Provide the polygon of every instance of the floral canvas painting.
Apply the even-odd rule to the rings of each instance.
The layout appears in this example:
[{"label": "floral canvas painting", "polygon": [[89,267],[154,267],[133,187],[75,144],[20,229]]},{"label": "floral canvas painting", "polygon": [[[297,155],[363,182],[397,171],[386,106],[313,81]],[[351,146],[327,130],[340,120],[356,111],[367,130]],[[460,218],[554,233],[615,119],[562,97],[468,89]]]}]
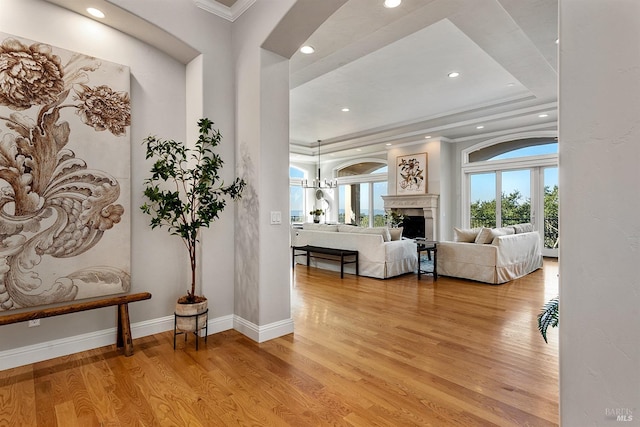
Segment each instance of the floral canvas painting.
[{"label": "floral canvas painting", "polygon": [[0,32],[0,312],[124,292],[130,290],[130,143],[129,130],[131,122],[129,67]]},{"label": "floral canvas painting", "polygon": [[401,156],[397,156],[396,167],[396,192],[398,195],[415,194],[423,194],[427,193],[427,153],[416,154]]}]

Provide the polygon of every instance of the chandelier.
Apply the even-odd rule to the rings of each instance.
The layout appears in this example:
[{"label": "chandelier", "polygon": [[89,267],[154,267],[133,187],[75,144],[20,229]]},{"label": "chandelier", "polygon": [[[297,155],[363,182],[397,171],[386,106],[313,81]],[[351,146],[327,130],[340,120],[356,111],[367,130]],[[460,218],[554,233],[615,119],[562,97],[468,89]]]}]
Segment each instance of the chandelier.
[{"label": "chandelier", "polygon": [[308,189],[312,188],[315,189],[329,189],[337,187],[337,180],[326,180],[328,179],[321,180],[321,163],[320,156],[321,140],[318,140],[318,160],[317,177],[309,183],[307,179],[303,179],[301,183],[302,187]]}]

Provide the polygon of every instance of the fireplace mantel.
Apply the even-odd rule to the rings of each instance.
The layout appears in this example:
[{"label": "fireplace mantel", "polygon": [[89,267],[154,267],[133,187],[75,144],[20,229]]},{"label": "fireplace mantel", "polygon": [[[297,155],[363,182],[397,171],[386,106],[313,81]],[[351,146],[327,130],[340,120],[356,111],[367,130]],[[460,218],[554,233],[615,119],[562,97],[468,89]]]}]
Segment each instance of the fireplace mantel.
[{"label": "fireplace mantel", "polygon": [[439,195],[435,194],[423,194],[419,195],[390,195],[382,196],[385,210],[396,210],[407,215],[423,215],[425,219],[425,237],[432,240],[437,240],[437,222],[438,214],[437,214]]},{"label": "fireplace mantel", "polygon": [[430,208],[437,208],[439,195],[435,194],[423,194],[421,195],[390,195],[382,196],[385,209],[408,209],[415,208],[419,209]]}]

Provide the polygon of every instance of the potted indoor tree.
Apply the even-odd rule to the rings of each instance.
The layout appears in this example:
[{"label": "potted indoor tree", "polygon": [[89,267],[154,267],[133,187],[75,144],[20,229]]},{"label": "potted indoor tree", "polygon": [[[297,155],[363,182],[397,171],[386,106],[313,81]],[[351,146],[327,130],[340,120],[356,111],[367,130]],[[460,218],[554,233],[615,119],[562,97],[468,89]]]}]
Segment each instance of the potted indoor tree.
[{"label": "potted indoor tree", "polygon": [[[155,136],[149,136],[144,141],[146,148],[146,159],[153,158],[154,163],[151,169],[151,176],[144,181],[144,196],[146,200],[140,209],[151,217],[150,228],[165,227],[170,234],[180,236],[188,252],[191,271],[191,282],[186,294],[178,299],[176,306],[176,313],[182,315],[195,315],[207,310],[207,299],[201,295],[196,295],[197,249],[200,230],[204,227],[208,228],[224,209],[228,199],[238,200],[246,183],[237,177],[232,184],[225,186],[218,173],[223,166],[222,158],[212,150],[221,142],[222,137],[219,130],[212,130],[213,122],[206,118],[198,120],[199,136],[194,148],[189,148],[182,142],[161,139]],[[187,331],[196,331],[202,328],[204,324],[196,325],[195,319],[178,317],[178,328]],[[206,315],[198,323],[206,321]]]}]

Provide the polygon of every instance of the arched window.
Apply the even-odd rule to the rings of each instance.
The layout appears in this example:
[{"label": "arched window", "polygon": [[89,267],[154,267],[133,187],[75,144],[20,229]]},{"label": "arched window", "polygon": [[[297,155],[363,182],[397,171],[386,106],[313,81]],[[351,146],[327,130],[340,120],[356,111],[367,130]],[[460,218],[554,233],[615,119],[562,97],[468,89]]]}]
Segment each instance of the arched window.
[{"label": "arched window", "polygon": [[387,187],[388,178],[386,161],[379,159],[368,159],[342,165],[335,171],[338,178],[338,222],[363,226],[384,226],[384,202],[381,196],[388,194]]},{"label": "arched window", "polygon": [[558,155],[558,146],[557,139],[553,138],[537,138],[525,138],[507,141],[487,146],[468,152],[468,163],[472,163],[486,161],[513,159],[527,157],[532,157],[551,154]]}]

